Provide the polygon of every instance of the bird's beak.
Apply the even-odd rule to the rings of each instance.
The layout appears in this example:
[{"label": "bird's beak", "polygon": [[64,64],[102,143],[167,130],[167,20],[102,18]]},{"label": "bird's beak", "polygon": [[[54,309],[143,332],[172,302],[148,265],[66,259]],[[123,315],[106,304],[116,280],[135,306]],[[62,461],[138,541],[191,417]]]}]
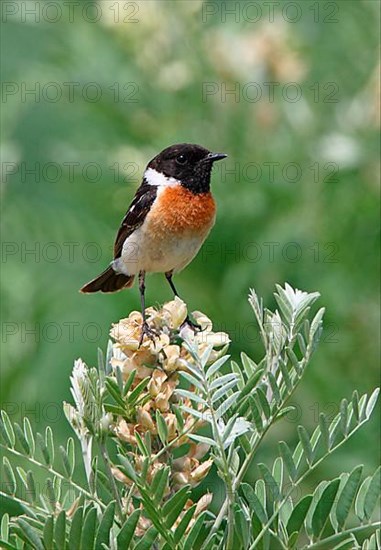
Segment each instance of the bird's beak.
[{"label": "bird's beak", "polygon": [[206,158],[205,160],[213,163],[214,162],[220,160],[221,160],[227,157],[227,154],[221,153],[209,153]]}]

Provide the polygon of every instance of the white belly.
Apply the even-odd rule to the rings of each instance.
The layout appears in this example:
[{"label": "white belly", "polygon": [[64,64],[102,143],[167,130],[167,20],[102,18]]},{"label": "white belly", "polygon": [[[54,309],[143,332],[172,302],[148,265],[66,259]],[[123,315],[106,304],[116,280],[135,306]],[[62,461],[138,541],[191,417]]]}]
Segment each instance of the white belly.
[{"label": "white belly", "polygon": [[152,272],[157,272],[178,271],[185,267],[194,257],[199,250],[203,242],[204,238],[187,236],[184,235],[180,238],[173,236],[169,236],[165,240],[161,239],[156,241],[146,234],[143,225],[127,238],[123,246],[121,257],[113,261],[113,267],[116,272],[128,275],[134,275],[139,273],[139,271]]}]

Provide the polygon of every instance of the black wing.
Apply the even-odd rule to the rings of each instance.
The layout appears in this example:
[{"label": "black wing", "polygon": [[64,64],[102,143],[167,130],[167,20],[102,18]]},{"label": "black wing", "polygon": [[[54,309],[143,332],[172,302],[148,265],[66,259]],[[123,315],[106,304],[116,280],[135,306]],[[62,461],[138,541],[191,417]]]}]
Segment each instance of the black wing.
[{"label": "black wing", "polygon": [[117,235],[114,246],[114,259],[119,258],[121,254],[125,240],[129,236],[138,228],[142,225],[157,195],[157,187],[143,182],[141,186],[139,187],[133,200],[124,218],[123,219]]}]

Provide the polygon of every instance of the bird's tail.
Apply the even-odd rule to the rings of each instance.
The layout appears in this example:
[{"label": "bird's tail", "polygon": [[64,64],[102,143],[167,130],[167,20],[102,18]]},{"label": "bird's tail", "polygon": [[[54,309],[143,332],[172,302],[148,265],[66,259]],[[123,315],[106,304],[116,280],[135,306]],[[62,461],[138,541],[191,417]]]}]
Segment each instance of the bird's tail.
[{"label": "bird's tail", "polygon": [[134,275],[130,276],[116,273],[112,268],[113,267],[109,267],[97,277],[83,286],[80,290],[80,292],[85,293],[92,293],[100,291],[100,292],[109,293],[115,292],[124,288],[127,288],[132,286],[134,279]]}]

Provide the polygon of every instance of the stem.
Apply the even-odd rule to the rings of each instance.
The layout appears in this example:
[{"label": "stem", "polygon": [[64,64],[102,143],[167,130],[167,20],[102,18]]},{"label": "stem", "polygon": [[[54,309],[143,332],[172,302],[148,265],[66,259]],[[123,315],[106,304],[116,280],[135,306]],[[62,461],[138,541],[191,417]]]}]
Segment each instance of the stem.
[{"label": "stem", "polygon": [[81,493],[89,499],[97,503],[101,509],[105,509],[106,508],[105,504],[100,501],[93,495],[85,489],[77,484],[71,479],[64,476],[50,467],[44,464],[39,462],[33,458],[28,456],[24,455],[16,450],[8,447],[1,443],[0,442],[0,447],[14,455],[20,458],[25,459],[31,463],[47,471],[51,474],[70,484],[76,490]]},{"label": "stem", "polygon": [[185,435],[186,435],[192,431],[196,424],[197,424],[198,420],[195,420],[193,424],[186,430],[181,433],[172,440],[153,456],[151,456],[150,462],[151,464],[156,460],[163,454],[173,445],[180,439]]},{"label": "stem", "polygon": [[347,535],[353,534],[353,533],[372,528],[376,530],[381,527],[381,521],[380,521],[369,524],[363,525],[353,528],[349,528],[344,531],[332,535],[322,540],[308,546],[308,550],[318,548],[322,545],[326,545],[327,543],[336,542],[336,540]]},{"label": "stem", "polygon": [[[92,442],[92,436],[84,435],[86,436],[80,437],[79,436],[80,446],[81,444],[83,462],[85,470],[88,485],[91,492],[92,490],[92,480],[91,482],[92,476],[91,460]],[[95,487],[94,490],[95,493]]]},{"label": "stem", "polygon": [[123,520],[124,516],[122,502],[115,481],[115,479],[112,473],[110,465],[110,461],[106,447],[103,442],[99,442],[99,445],[106,470],[110,483],[115,500],[117,504],[118,512],[121,520]]},{"label": "stem", "polygon": [[287,501],[288,498],[292,493],[306,478],[306,477],[330,455],[343,445],[368,419],[366,418],[355,427],[352,432],[348,433],[343,439],[319,458],[314,464],[310,464],[308,470],[302,474],[300,478],[296,482],[292,484],[290,489],[285,494],[277,509],[272,515],[267,522],[263,527],[250,547],[249,550],[254,550],[266,531],[277,516]]},{"label": "stem", "polygon": [[10,499],[13,501],[17,502],[24,507],[32,508],[33,509],[43,514],[46,514],[46,509],[40,507],[35,504],[27,502],[14,495],[8,494],[0,490],[0,496],[4,498]]},{"label": "stem", "polygon": [[213,429],[221,457],[224,467],[224,478],[226,486],[226,493],[227,493],[225,502],[228,507],[228,529],[226,545],[226,550],[232,550],[234,542],[234,491],[233,482],[230,475],[229,466],[221,437],[219,433],[218,426],[207,381],[204,378],[204,386],[206,394],[206,399],[211,414]]},{"label": "stem", "polygon": [[[310,347],[308,346],[305,355],[302,360],[303,370],[300,376],[296,373],[295,380],[294,378],[295,384],[290,392],[278,407],[275,413],[270,418],[266,427],[261,434],[255,433],[250,440],[250,444],[252,448],[250,452],[246,457],[239,471],[236,476],[233,487],[233,492],[236,492],[253,458],[258,447],[272,424],[278,413],[286,404],[294,392],[302,378],[305,371],[305,368],[311,356]],[[225,516],[228,505],[227,497],[223,504],[211,530],[204,544],[208,543],[213,534],[217,532]]]}]

